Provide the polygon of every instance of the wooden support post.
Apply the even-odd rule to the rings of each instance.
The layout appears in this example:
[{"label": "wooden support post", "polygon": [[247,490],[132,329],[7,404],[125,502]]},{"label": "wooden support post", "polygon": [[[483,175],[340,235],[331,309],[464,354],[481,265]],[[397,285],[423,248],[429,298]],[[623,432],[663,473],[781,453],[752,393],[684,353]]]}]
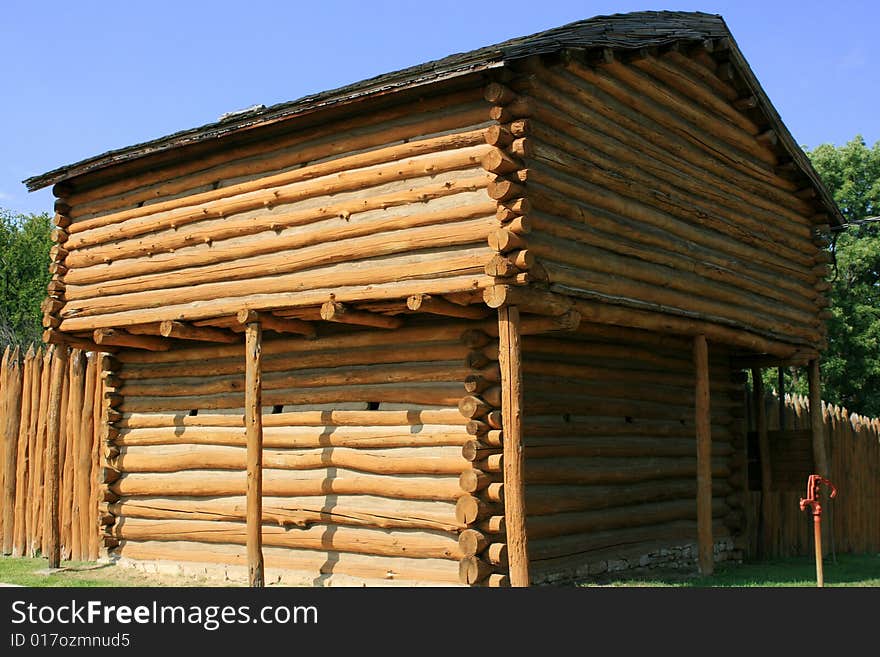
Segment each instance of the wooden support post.
[{"label": "wooden support post", "polygon": [[504,433],[503,450],[504,509],[511,585],[515,587],[526,587],[530,585],[527,545],[524,476],[524,457],[522,428],[523,420],[522,413],[523,399],[520,330],[520,316],[518,307],[505,306],[498,309],[499,335],[499,363],[501,371],[503,429]]},{"label": "wooden support post", "polygon": [[56,345],[52,365],[47,422],[46,467],[45,481],[47,506],[45,510],[45,521],[44,532],[47,548],[46,552],[50,568],[58,568],[60,564],[60,529],[59,506],[60,482],[59,451],[59,442],[61,431],[61,423],[64,419],[62,412],[63,391],[68,369],[68,348],[64,345]]},{"label": "wooden support post", "polygon": [[769,449],[769,443],[763,381],[761,368],[757,367],[751,369],[753,384],[753,403],[755,410],[755,426],[758,437],[761,466],[761,503],[759,523],[758,550],[760,556],[765,556],[769,545],[770,528],[768,526],[768,521],[770,517],[770,491],[772,479],[771,459]]},{"label": "wooden support post", "polygon": [[821,392],[820,367],[818,358],[810,361],[808,373],[809,383],[810,413],[812,436],[812,442],[815,473],[827,478],[829,473],[824,437],[824,422],[822,409]]},{"label": "wooden support post", "polygon": [[710,386],[707,343],[705,335],[694,336],[695,395],[695,417],[697,452],[697,513],[698,535],[698,559],[699,571],[704,577],[713,574],[714,558],[714,543],[712,529],[712,480]]},{"label": "wooden support post", "polygon": [[246,491],[247,550],[249,585],[253,587],[264,587],[264,573],[262,549],[262,446],[263,442],[261,386],[261,325],[258,320],[246,323],[246,383],[245,418],[247,449],[247,486]]}]

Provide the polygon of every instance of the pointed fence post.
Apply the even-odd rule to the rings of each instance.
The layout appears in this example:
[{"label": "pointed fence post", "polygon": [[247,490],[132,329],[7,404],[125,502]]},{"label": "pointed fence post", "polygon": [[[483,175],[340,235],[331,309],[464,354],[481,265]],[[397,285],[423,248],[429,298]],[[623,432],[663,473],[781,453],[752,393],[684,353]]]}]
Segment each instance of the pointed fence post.
[{"label": "pointed fence post", "polygon": [[47,507],[45,511],[45,532],[47,539],[47,553],[50,568],[58,568],[60,564],[60,538],[59,493],[60,487],[59,442],[61,430],[63,390],[68,368],[68,348],[64,345],[53,346],[52,373],[47,421],[46,470],[45,480]]}]

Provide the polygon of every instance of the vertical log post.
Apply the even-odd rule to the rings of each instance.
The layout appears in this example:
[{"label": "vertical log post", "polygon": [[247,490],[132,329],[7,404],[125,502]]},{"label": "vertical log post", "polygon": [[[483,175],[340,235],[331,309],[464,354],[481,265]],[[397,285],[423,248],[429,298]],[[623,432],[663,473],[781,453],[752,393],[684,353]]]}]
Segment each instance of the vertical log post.
[{"label": "vertical log post", "polygon": [[822,410],[821,391],[820,368],[818,358],[809,362],[809,390],[813,456],[816,473],[827,478],[829,474],[824,438],[824,422]]},{"label": "vertical log post", "polygon": [[[815,473],[827,478],[830,476],[824,438],[825,427],[822,409],[820,367],[819,359],[814,359],[809,362],[808,376],[812,447]],[[821,503],[824,509],[830,509],[829,498],[823,486],[821,490]],[[826,522],[825,527],[826,538],[830,538],[829,533],[831,528],[830,523]],[[821,563],[822,555],[817,553],[816,557],[817,563]],[[830,545],[830,541],[826,541],[824,545]]]},{"label": "vertical log post", "polygon": [[47,539],[47,553],[50,568],[58,568],[60,564],[59,480],[60,476],[59,457],[59,444],[62,416],[62,402],[63,390],[68,368],[68,351],[65,345],[54,346],[54,357],[52,361],[52,373],[47,421],[46,472],[45,480],[47,505],[45,511],[45,527],[44,532]]},{"label": "vertical log post", "polygon": [[512,587],[527,587],[530,583],[527,547],[522,422],[522,407],[523,401],[520,326],[520,315],[517,307],[504,306],[498,309],[499,335],[499,362],[501,373],[502,401],[502,422],[504,434],[503,451],[504,510],[507,539],[510,582]]},{"label": "vertical log post", "polygon": [[698,560],[699,572],[706,576],[713,574],[714,558],[714,543],[712,529],[712,494],[710,386],[707,343],[705,335],[697,335],[694,339],[694,347],[693,352],[695,371],[695,417],[697,452],[697,513],[698,535]]},{"label": "vertical log post", "polygon": [[262,550],[262,455],[263,447],[261,381],[261,326],[258,313],[250,311],[244,311],[238,315],[239,322],[245,324],[246,342],[245,358],[246,363],[245,410],[245,421],[247,441],[247,550],[249,585],[253,587],[264,587],[264,566]]},{"label": "vertical log post", "polygon": [[778,397],[779,430],[784,431],[786,428],[786,415],[785,392],[785,375],[784,368],[781,366],[777,368]]},{"label": "vertical log post", "polygon": [[753,387],[753,401],[755,408],[755,423],[759,446],[759,454],[761,465],[761,501],[758,544],[759,556],[766,556],[768,551],[770,531],[768,524],[770,516],[770,491],[772,480],[771,458],[769,448],[768,428],[762,374],[761,368],[754,367],[752,371]]},{"label": "vertical log post", "polygon": [[19,350],[17,346],[9,361],[3,391],[5,399],[3,434],[3,451],[4,469],[2,507],[3,524],[2,539],[2,554],[11,554],[13,550],[15,517],[16,465],[22,395],[22,366],[19,356]]}]

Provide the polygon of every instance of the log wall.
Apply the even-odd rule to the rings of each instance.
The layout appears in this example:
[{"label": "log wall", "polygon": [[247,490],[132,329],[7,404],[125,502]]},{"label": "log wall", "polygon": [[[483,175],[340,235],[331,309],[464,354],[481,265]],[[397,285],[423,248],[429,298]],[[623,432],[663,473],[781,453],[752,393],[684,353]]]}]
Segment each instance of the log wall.
[{"label": "log wall", "polygon": [[496,203],[485,194],[490,178],[480,162],[490,148],[483,135],[490,122],[480,86],[379,107],[363,107],[358,113],[191,160],[181,160],[89,187],[87,180],[55,189],[59,195],[53,281],[49,293],[59,302],[52,306],[50,325],[66,332],[87,332],[100,327],[120,327],[172,319],[200,319],[233,314],[243,308],[259,309],[319,305],[334,296],[340,302],[470,290],[489,284],[483,267],[492,255],[485,238],[497,226]]},{"label": "log wall", "polygon": [[818,245],[815,206],[798,196],[797,184],[777,173],[778,155],[759,126],[734,106],[738,91],[717,75],[711,59],[691,59],[674,50],[664,54],[637,56],[626,62],[611,58],[587,63],[572,56],[558,64],[529,61],[508,85],[518,96],[509,102],[519,113],[508,112],[505,130],[515,138],[505,148],[517,161],[504,184],[519,186],[518,193],[528,200],[531,231],[515,248],[526,249],[554,291],[589,299],[706,320],[803,347],[822,348],[826,331],[820,316],[827,302],[823,295],[826,255]]},{"label": "log wall", "polygon": [[[467,526],[456,518],[456,499],[462,495],[459,476],[471,467],[462,450],[471,437],[457,405],[464,394],[463,383],[476,359],[461,339],[464,322],[439,322],[392,331],[372,329],[328,335],[316,340],[273,338],[268,331],[262,347],[263,417],[263,541],[266,567],[310,571],[318,579],[334,574],[367,578],[452,584],[459,582],[459,533]],[[125,350],[116,354],[119,401],[109,464],[120,474],[108,487],[109,539],[119,542],[118,555],[138,559],[198,560],[218,547],[218,554],[241,555],[245,539],[245,498],[244,361],[242,345],[171,350],[159,354]]]},{"label": "log wall", "polygon": [[[601,560],[646,555],[656,548],[697,542],[696,449],[694,418],[694,373],[690,341],[652,333],[586,324],[576,333],[524,337],[526,492],[531,569],[534,582],[554,579]],[[744,414],[742,384],[731,382],[726,350],[710,343],[711,410],[714,540],[738,535],[742,528],[742,418]]]}]

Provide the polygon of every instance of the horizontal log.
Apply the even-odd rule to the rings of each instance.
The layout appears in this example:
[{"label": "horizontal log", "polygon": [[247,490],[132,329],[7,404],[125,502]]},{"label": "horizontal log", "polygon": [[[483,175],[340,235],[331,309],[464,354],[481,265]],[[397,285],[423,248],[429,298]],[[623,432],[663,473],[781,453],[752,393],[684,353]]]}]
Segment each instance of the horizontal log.
[{"label": "horizontal log", "polygon": [[218,181],[222,187],[244,178],[264,177],[287,168],[299,168],[317,160],[335,158],[368,150],[379,150],[385,146],[427,139],[439,133],[454,131],[461,132],[463,127],[484,123],[486,106],[468,91],[423,100],[414,105],[401,105],[385,110],[363,114],[341,122],[320,125],[304,131],[300,130],[273,138],[268,149],[265,140],[225,149],[220,153],[180,162],[179,158],[170,166],[159,166],[148,172],[122,178],[76,195],[71,199],[76,208],[76,216],[83,220],[100,213],[128,206],[133,208],[142,201],[175,196],[186,190],[190,194],[213,187]]},{"label": "horizontal log", "polygon": [[[533,141],[533,158],[564,170],[569,174],[633,199],[652,204],[685,221],[724,233],[738,240],[761,248],[768,238],[778,240],[779,257],[806,265],[813,249],[802,217],[796,217],[795,223],[787,217],[783,218],[744,203],[737,196],[725,194],[680,180],[678,172],[646,163],[620,148],[608,148],[607,137],[583,130],[574,130],[567,126],[568,118],[548,109],[546,118],[555,124],[551,127],[538,122]],[[737,219],[748,206],[755,217]],[[603,148],[614,151],[615,155],[604,155]],[[582,143],[580,139],[588,139],[589,143]]]},{"label": "horizontal log", "polygon": [[[648,525],[640,527],[575,534],[538,539],[529,542],[529,555],[533,566],[539,571],[551,564],[540,564],[541,561],[577,555],[580,562],[586,560],[587,553],[613,547],[619,552],[631,546],[650,541],[682,540],[696,542],[696,522],[679,520],[656,525]],[[721,523],[717,522],[718,528],[713,527],[713,535],[720,537],[728,533],[721,530]]]},{"label": "horizontal log", "polygon": [[520,184],[504,179],[499,179],[489,183],[487,190],[491,199],[501,202],[525,196],[526,194],[525,188]]},{"label": "horizontal log", "polygon": [[455,513],[457,520],[461,523],[467,525],[471,525],[483,519],[503,512],[503,509],[497,504],[485,501],[480,497],[472,495],[462,495],[456,502]]},{"label": "horizontal log", "polygon": [[505,105],[510,103],[517,98],[517,94],[508,87],[498,82],[491,82],[484,87],[483,97],[486,101],[495,105]]},{"label": "horizontal log", "polygon": [[[575,512],[567,512],[528,517],[526,523],[530,539],[539,539],[566,535],[645,526],[681,520],[696,520],[696,499],[645,503],[617,508]],[[713,517],[722,518],[730,511],[723,500],[715,499],[712,505]]]},{"label": "horizontal log", "polygon": [[650,200],[634,199],[570,174],[565,166],[542,160],[530,163],[530,190],[533,200],[538,208],[546,195],[543,190],[548,189],[557,195],[569,195],[581,204],[587,204],[606,213],[626,217],[637,224],[642,230],[645,225],[661,229],[706,248],[747,263],[797,279],[807,286],[814,282],[815,275],[807,265],[774,257],[765,247],[742,243],[728,235],[704,228],[673,214]]},{"label": "horizontal log", "polygon": [[[456,426],[464,426],[466,422],[456,408],[443,409],[375,410],[364,411],[352,410],[294,411],[263,416],[263,427],[363,427],[369,431],[369,427],[414,427],[408,433],[420,433],[422,426],[430,429],[432,425]],[[192,416],[186,413],[142,414],[126,414],[118,423],[118,427],[134,429],[142,428],[183,427],[244,427],[243,411],[242,414],[203,414]]]},{"label": "horizontal log", "polygon": [[171,347],[171,343],[165,339],[152,337],[143,335],[133,335],[121,330],[109,328],[96,329],[93,333],[94,341],[97,345],[105,346],[128,347],[138,349],[142,349],[150,351],[168,351]]},{"label": "horizontal log", "polygon": [[[338,303],[362,299],[358,297],[343,300],[340,295],[345,294],[346,288],[367,284],[373,280],[376,284],[392,282],[404,291],[406,283],[418,278],[426,288],[433,287],[427,279],[435,279],[470,272],[481,272],[487,259],[487,248],[475,247],[455,252],[395,255],[372,259],[357,264],[347,263],[312,269],[308,273],[284,274],[250,280],[213,282],[166,290],[150,290],[67,302],[61,313],[62,319],[68,318],[61,329],[82,330],[77,324],[89,321],[102,322],[127,312],[129,317],[148,316],[116,325],[138,324],[169,319],[168,313],[184,304],[190,304],[196,310],[191,317],[175,317],[180,320],[223,314],[229,299],[236,299],[239,307],[283,294],[295,294],[301,305],[313,305],[313,298],[327,295],[320,286],[333,286]],[[163,313],[166,317],[154,320],[150,314]],[[262,310],[260,306],[245,308],[251,310]],[[103,315],[91,321],[87,316]],[[295,287],[300,291],[289,293],[291,287]],[[425,293],[432,293],[434,289],[426,289]]]},{"label": "horizontal log", "polygon": [[484,155],[481,161],[483,168],[492,173],[501,174],[512,172],[522,168],[522,163],[499,148],[493,148]]},{"label": "horizontal log", "polygon": [[[692,456],[695,448],[693,440],[664,437],[659,438],[636,436],[573,435],[554,436],[526,436],[524,450],[527,458],[546,458],[639,456],[647,455],[663,457],[670,456]],[[713,454],[717,456],[729,456],[732,452],[732,448],[728,442],[717,439],[713,443]]]},{"label": "horizontal log", "polygon": [[[291,372],[310,369],[395,364],[406,364],[411,357],[399,347],[407,342],[401,340],[400,345],[353,348],[323,349],[323,341],[328,337],[317,340],[311,353],[293,349],[289,352],[275,352],[263,359],[263,371],[268,373],[279,372]],[[146,364],[130,364],[121,370],[120,375],[123,380],[128,381],[147,379],[171,379],[183,376],[198,377],[243,374],[244,368],[240,358],[230,357],[225,354],[221,357],[208,356],[201,363],[182,359],[177,362],[159,362],[155,365]],[[468,353],[459,343],[412,343],[418,345],[420,361],[424,363],[438,361],[460,361]]]},{"label": "horizontal log", "polygon": [[[347,368],[311,369],[291,371],[268,371],[263,378],[263,390],[272,390],[285,388],[334,386],[391,383],[408,383],[447,382],[461,380],[468,372],[467,368],[457,362],[434,361],[429,363],[398,363],[389,365],[351,366]],[[240,375],[228,376],[206,377],[178,376],[166,378],[127,380],[120,391],[123,395],[132,397],[147,396],[169,397],[192,396],[244,391],[244,378]],[[187,371],[176,374],[189,374]]]},{"label": "horizontal log", "polygon": [[[429,96],[369,112],[346,116],[330,124],[324,123],[303,130],[299,128],[276,135],[268,154],[265,140],[259,143],[246,143],[191,161],[179,162],[179,158],[173,158],[172,166],[167,166],[121,179],[99,181],[95,184],[79,185],[64,197],[72,204],[90,206],[101,200],[118,197],[132,190],[142,192],[145,196],[129,202],[133,205],[141,200],[163,195],[153,187],[170,184],[169,179],[183,178],[188,180],[180,190],[185,190],[215,181],[255,175],[314,160],[316,155],[338,155],[430,134],[482,122],[485,115],[485,105],[481,88],[470,88],[450,93]],[[479,115],[474,114],[475,107],[482,110]]]},{"label": "horizontal log", "polygon": [[490,247],[495,251],[502,253],[506,253],[513,250],[521,250],[527,248],[527,241],[522,237],[506,228],[502,228],[494,231],[488,234],[488,242]]},{"label": "horizontal log", "polygon": [[[426,447],[385,449],[324,447],[310,451],[271,449],[263,449],[263,467],[284,470],[310,470],[330,468],[339,468],[379,474],[399,474],[456,475],[471,466],[457,447]],[[175,445],[125,446],[118,457],[110,463],[112,467],[125,472],[178,472],[188,470],[245,470],[245,448],[236,446],[198,445]]]},{"label": "horizontal log", "polygon": [[[308,426],[270,426],[266,420],[277,418],[278,414],[270,416],[264,414],[264,447],[269,448],[292,448],[303,449],[344,447],[367,448],[461,446],[470,438],[462,426],[439,424],[434,425],[374,426],[330,425]],[[117,429],[116,444],[120,446],[161,445],[218,445],[241,446],[247,444],[244,431],[238,415],[238,424],[230,426],[220,426],[218,421],[205,426],[168,425],[155,427],[127,428],[129,417],[120,421],[121,428]],[[388,411],[369,411],[364,413],[382,413]]]},{"label": "horizontal log", "polygon": [[[672,479],[684,477],[696,477],[696,459],[689,457],[648,457],[608,458],[604,457],[584,458],[569,457],[563,460],[551,459],[534,459],[525,464],[526,483],[547,484],[557,483],[598,484],[631,483],[661,479]],[[725,459],[714,458],[712,464],[713,477],[725,478],[731,473]]]},{"label": "horizontal log", "polygon": [[161,323],[159,334],[163,337],[202,341],[224,343],[236,343],[240,342],[240,338],[233,333],[221,330],[204,327],[199,327],[191,326],[181,322],[167,320]]},{"label": "horizontal log", "polygon": [[[280,547],[338,551],[391,556],[411,556],[426,558],[460,559],[462,555],[454,538],[445,533],[422,530],[384,530],[334,525],[331,532],[327,526],[315,526],[305,529],[289,529],[265,523],[261,529],[263,545]],[[157,520],[130,518],[120,518],[111,528],[112,536],[120,540],[189,540],[209,543],[234,544],[244,544],[246,540],[246,524],[238,522],[182,520]]]},{"label": "horizontal log", "polygon": [[[373,256],[386,255],[412,250],[477,242],[496,224],[486,203],[482,202],[475,205],[450,208],[432,212],[430,204],[418,213],[388,218],[388,211],[379,215],[382,221],[365,226],[352,220],[344,221],[342,226],[326,226],[324,222],[306,229],[292,230],[290,235],[273,232],[260,240],[228,241],[205,248],[178,249],[170,257],[156,256],[124,260],[107,267],[93,267],[76,270],[77,274],[69,278],[69,299],[86,298],[95,294],[119,294],[161,287],[177,287],[201,283],[229,281],[300,271],[319,266],[327,266],[350,260],[358,253],[368,253]],[[86,279],[92,284],[72,285],[73,279]],[[174,277],[169,281],[167,271],[175,271]]]},{"label": "horizontal log", "polygon": [[[354,472],[339,469],[332,477],[322,470],[296,471],[268,469],[264,470],[263,491],[266,496],[374,495],[404,499],[455,501],[463,492],[455,476],[430,477],[424,476],[388,476]],[[111,492],[121,497],[165,496],[179,496],[208,497],[245,494],[246,476],[245,471],[237,472],[203,470],[178,473],[127,473],[110,487]]]},{"label": "horizontal log", "polygon": [[[765,176],[756,176],[749,172],[743,172],[714,157],[695,144],[661,125],[648,119],[637,109],[588,84],[576,75],[558,70],[542,69],[540,83],[546,85],[548,92],[535,88],[530,92],[564,109],[564,101],[571,99],[571,106],[585,123],[594,126],[605,134],[612,135],[638,150],[649,153],[657,159],[674,165],[689,173],[698,172],[700,177],[709,176],[712,186],[741,194],[749,194],[749,201],[767,209],[773,209],[771,204],[781,204],[796,217],[803,209],[785,190],[774,185],[782,178],[770,180]],[[691,165],[695,168],[687,169]]]},{"label": "horizontal log", "polygon": [[446,301],[445,299],[420,294],[418,295],[412,295],[407,298],[407,308],[412,311],[466,319],[483,319],[489,316],[489,311],[485,308],[478,306],[464,306]]},{"label": "horizontal log", "polygon": [[[264,545],[262,549],[265,567],[272,574],[281,570],[289,578],[289,573],[297,573],[303,583],[313,583],[317,574],[324,580],[341,576],[362,578],[388,583],[458,585],[459,564],[451,560],[384,556],[323,550],[292,549]],[[120,543],[117,553],[121,558],[144,562],[161,561],[176,563],[209,563],[242,568],[243,575],[246,570],[247,558],[245,545],[238,545],[183,541],[143,541],[125,540]],[[351,580],[342,580],[347,584],[351,585]]]},{"label": "horizontal log", "polygon": [[321,308],[321,318],[328,321],[387,329],[395,329],[403,325],[403,320],[397,317],[390,317],[378,314],[354,310],[338,302],[328,301]]},{"label": "horizontal log", "polygon": [[181,288],[187,286],[204,289],[209,285],[218,285],[228,289],[235,289],[237,281],[257,279],[251,286],[267,291],[265,277],[272,275],[280,277],[300,272],[300,288],[308,289],[310,275],[314,275],[317,267],[326,267],[325,280],[313,279],[318,285],[333,279],[333,268],[344,271],[343,263],[358,259],[355,254],[369,254],[372,259],[347,266],[353,269],[367,269],[382,262],[377,257],[407,254],[413,259],[411,252],[432,248],[447,248],[477,243],[497,224],[494,217],[477,217],[450,224],[429,225],[397,231],[387,234],[376,234],[315,245],[290,252],[282,251],[264,255],[239,258],[232,263],[225,260],[213,265],[187,267],[183,258],[175,258],[181,269],[175,269],[171,280],[167,271],[122,279],[114,279],[90,285],[76,286],[69,285],[65,297],[69,302],[107,295],[144,295],[157,289],[164,289],[173,298],[184,293]]},{"label": "horizontal log", "polygon": [[[800,281],[780,281],[777,273],[754,267],[747,272],[734,259],[692,243],[686,253],[681,248],[682,242],[670,234],[639,227],[625,219],[618,220],[597,209],[589,210],[554,194],[540,203],[552,214],[534,213],[533,223],[542,233],[567,242],[581,242],[623,256],[629,256],[658,265],[663,265],[694,274],[710,280],[732,285],[746,291],[781,302],[790,307],[811,313],[815,312],[815,304],[805,284]],[[629,239],[623,240],[613,232],[621,230],[621,223],[634,229]],[[582,211],[591,214],[589,226],[575,219]]]},{"label": "horizontal log", "polygon": [[283,212],[279,210],[260,214],[246,213],[240,219],[235,215],[220,220],[198,221],[176,229],[165,227],[138,237],[76,250],[65,263],[69,267],[78,267],[71,272],[70,283],[82,284],[148,274],[188,266],[208,265],[260,255],[266,256],[286,250],[296,250],[353,238],[363,238],[380,233],[463,220],[495,213],[496,209],[483,190],[488,183],[487,174],[478,175],[465,171],[445,174],[440,178],[420,178],[378,187],[365,199],[362,193],[346,193],[312,199],[301,208],[295,205]]},{"label": "horizontal log", "polygon": [[491,147],[485,144],[482,129],[468,133],[448,135],[390,147],[376,151],[340,158],[226,187],[75,222],[70,227],[71,235],[66,248],[73,249],[122,238],[129,238],[154,230],[157,224],[170,227],[208,218],[215,218],[262,207],[266,204],[281,205],[317,195],[364,188],[375,185],[377,179],[386,182],[421,175],[429,162],[437,172],[468,168],[479,165],[481,158]]},{"label": "horizontal log", "polygon": [[514,136],[507,127],[499,124],[494,124],[486,128],[485,137],[486,143],[499,148],[503,148],[509,145],[514,140]]},{"label": "horizontal log", "polygon": [[578,289],[583,291],[579,296],[590,298],[617,298],[629,304],[668,310],[675,314],[686,314],[717,323],[732,325],[742,329],[759,331],[780,338],[791,336],[792,340],[807,344],[815,342],[819,336],[818,323],[813,319],[808,323],[794,322],[760,312],[756,309],[688,294],[649,283],[645,283],[613,274],[608,274],[545,261],[542,263],[549,275],[551,285],[559,289],[565,288],[575,293]]},{"label": "horizontal log", "polygon": [[315,338],[317,334],[314,326],[309,323],[300,320],[277,317],[269,313],[258,313],[252,310],[242,310],[237,313],[236,320],[239,325],[243,325],[255,320],[259,322],[264,330],[270,330],[281,334],[290,333],[301,335],[311,339]]},{"label": "horizontal log", "polygon": [[484,490],[491,484],[497,482],[497,476],[474,469],[470,469],[462,472],[458,480],[461,491],[468,493],[473,493]]},{"label": "horizontal log", "polygon": [[[339,402],[361,402],[366,401],[440,405],[455,405],[461,398],[461,384],[432,383],[428,384],[410,383],[406,384],[387,384],[352,386],[331,386],[319,388],[289,388],[268,390],[263,393],[263,403],[268,406],[288,404],[323,404]],[[219,394],[176,397],[138,397],[125,399],[121,408],[124,412],[164,412],[189,409],[201,409],[241,408],[243,404],[243,393],[235,394]]]},{"label": "horizontal log", "polygon": [[[542,261],[550,276],[581,278],[586,285],[597,279],[596,292],[605,292],[607,288],[615,289],[617,296],[633,296],[650,301],[668,298],[667,304],[719,315],[729,316],[747,323],[750,312],[754,317],[753,323],[782,327],[789,325],[799,328],[810,327],[815,320],[815,305],[811,304],[809,311],[782,304],[764,291],[756,294],[737,286],[737,277],[715,276],[707,282],[705,275],[675,266],[661,255],[658,262],[649,262],[584,244],[537,234],[530,243],[530,248]],[[565,267],[560,273],[554,268],[557,262]],[[727,278],[728,282],[722,283],[721,278]],[[693,300],[688,302],[689,293]]]},{"label": "horizontal log", "polygon": [[469,395],[464,397],[459,401],[458,406],[459,410],[463,416],[469,419],[475,419],[482,418],[495,407],[480,397]]},{"label": "horizontal log", "polygon": [[[384,528],[424,528],[445,531],[458,531],[464,527],[455,517],[455,506],[448,502],[398,500],[366,495],[337,497],[332,502],[322,497],[263,497],[263,522],[285,527],[307,527],[317,524],[335,524],[369,526]],[[246,519],[246,499],[242,497],[223,497],[214,499],[170,497],[166,498],[127,498],[109,505],[109,512],[119,517],[154,519],[176,519],[242,521]]]},{"label": "horizontal log", "polygon": [[[61,331],[91,330],[106,327],[118,327],[168,319],[188,321],[235,313],[244,306],[254,310],[273,310],[284,308],[312,306],[324,302],[332,293],[340,303],[373,299],[404,298],[414,293],[445,294],[484,288],[494,283],[493,279],[484,274],[458,275],[443,274],[433,279],[401,280],[399,271],[395,280],[367,285],[349,285],[298,292],[284,292],[261,294],[250,294],[245,297],[232,297],[216,298],[207,301],[189,302],[105,314],[87,317],[72,317],[62,320]],[[381,280],[382,276],[374,272],[375,277]],[[440,267],[450,267],[449,261]]]},{"label": "horizontal log", "polygon": [[471,557],[480,553],[488,547],[490,541],[483,533],[473,529],[465,529],[458,535],[458,544],[460,552],[466,557]]},{"label": "horizontal log", "polygon": [[[585,485],[531,484],[526,487],[526,504],[528,516],[535,517],[551,514],[612,508],[650,502],[660,502],[672,500],[696,500],[696,481],[694,477],[665,479],[661,485],[654,481],[609,485]],[[713,481],[713,496],[721,498],[729,494],[732,489],[726,481]]]},{"label": "horizontal log", "polygon": [[767,353],[786,358],[803,350],[803,345],[787,344],[779,340],[766,338],[753,332],[731,328],[696,319],[670,315],[577,299],[574,303],[574,307],[585,321],[627,326],[641,329],[662,331],[682,335],[705,334],[709,340],[729,345],[753,350],[759,353]]},{"label": "horizontal log", "polygon": [[484,290],[484,299],[489,308],[499,308],[507,305],[519,307],[521,311],[544,315],[560,316],[572,310],[573,301],[565,297],[537,289],[518,287],[507,285],[495,285]]},{"label": "horizontal log", "polygon": [[[658,103],[657,88],[647,83],[642,89],[644,75],[637,73],[633,68],[618,64],[609,65],[609,70],[592,69],[573,63],[566,67],[568,71],[627,106],[640,112],[647,118],[701,149],[718,154],[731,167],[754,178],[763,176],[785,189],[789,185],[773,173],[771,165],[775,163],[775,155],[767,148],[750,147],[748,135],[743,135],[736,144],[731,141],[732,134],[728,133],[723,137],[712,133],[716,131],[726,132],[720,124],[713,126],[710,132],[693,127],[679,112],[691,106],[687,102],[683,104],[670,99]],[[696,110],[701,124],[711,123],[711,113]],[[670,104],[675,107],[674,112],[667,108]]]},{"label": "horizontal log", "polygon": [[474,556],[470,556],[462,559],[459,563],[459,581],[461,584],[474,585],[484,581],[494,572],[493,566]]}]

